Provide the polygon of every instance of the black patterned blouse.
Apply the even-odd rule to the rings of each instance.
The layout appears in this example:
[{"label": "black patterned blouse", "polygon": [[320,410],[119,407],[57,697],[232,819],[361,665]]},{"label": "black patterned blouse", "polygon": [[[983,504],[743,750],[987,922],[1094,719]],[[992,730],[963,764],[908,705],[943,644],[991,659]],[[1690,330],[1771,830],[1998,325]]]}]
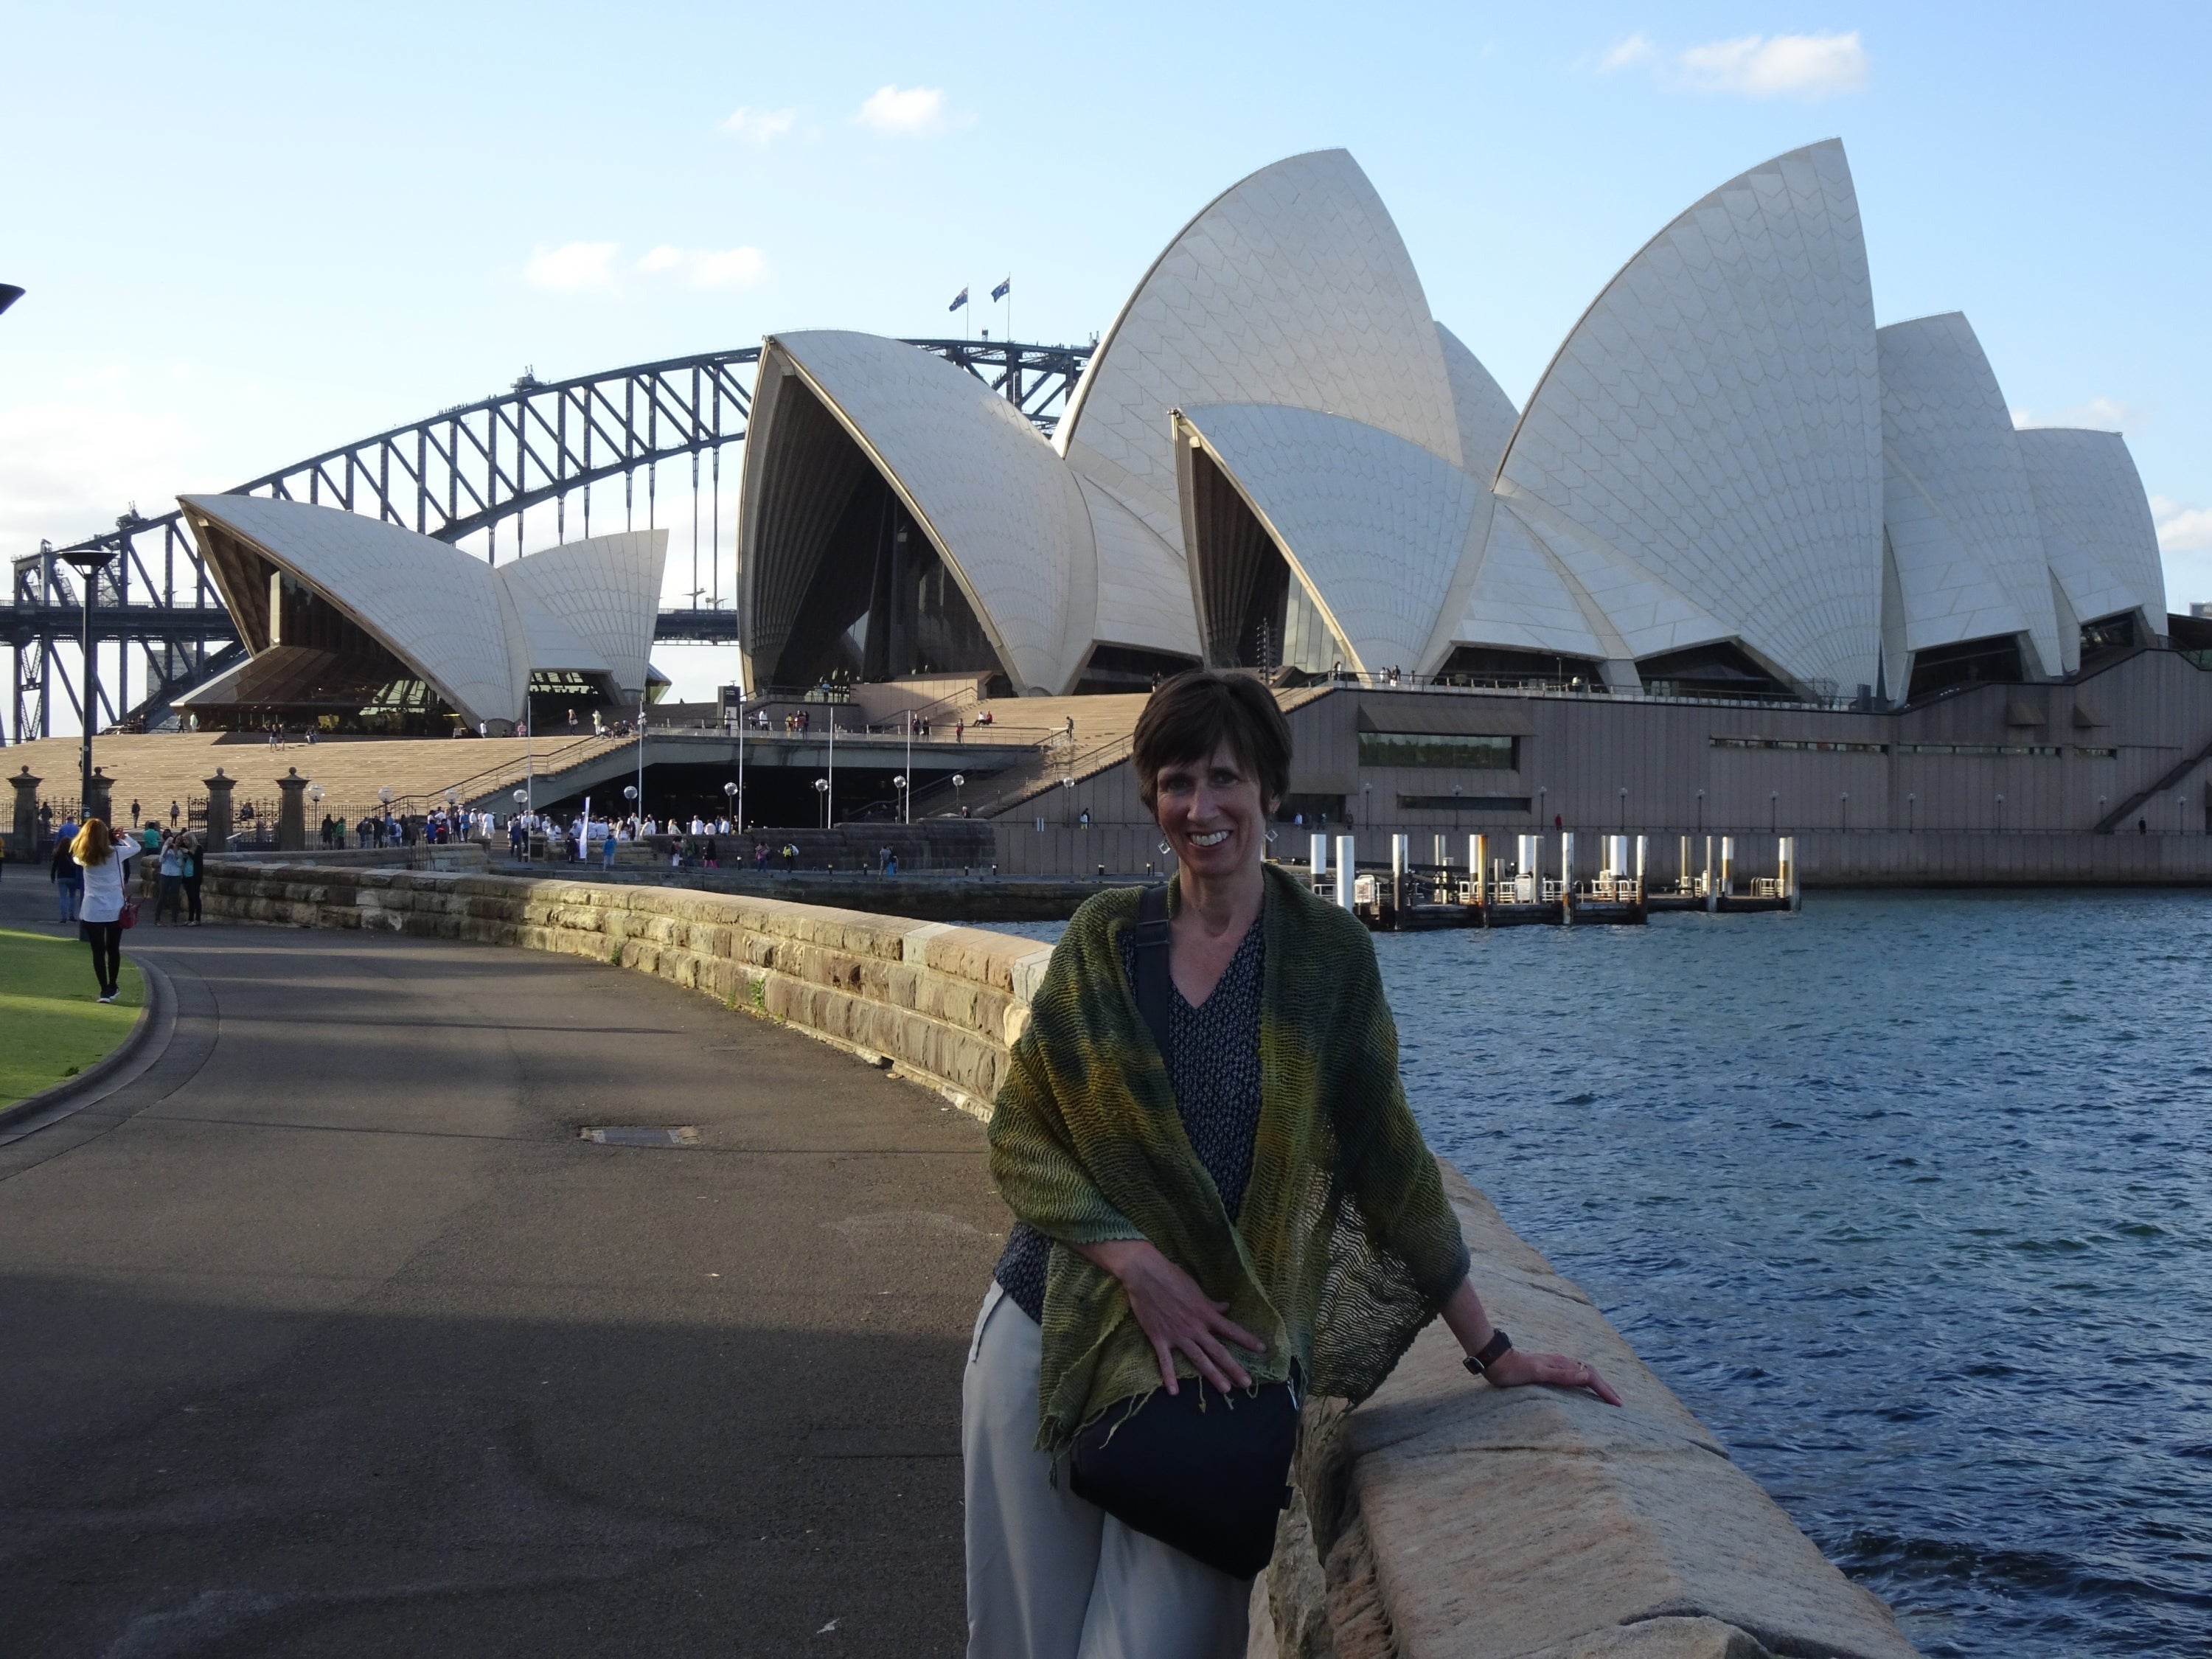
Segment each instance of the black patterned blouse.
[{"label": "black patterned blouse", "polygon": [[[1194,1008],[1171,983],[1169,1063],[1178,1113],[1194,1151],[1215,1186],[1232,1221],[1238,1216],[1250,1175],[1261,1102],[1259,1033],[1264,946],[1261,923],[1256,918],[1212,993]],[[1050,1239],[1017,1219],[995,1272],[995,1279],[1012,1300],[1035,1321],[1042,1321]],[[1136,950],[1126,931],[1121,942],[1124,973],[1134,993]]]}]

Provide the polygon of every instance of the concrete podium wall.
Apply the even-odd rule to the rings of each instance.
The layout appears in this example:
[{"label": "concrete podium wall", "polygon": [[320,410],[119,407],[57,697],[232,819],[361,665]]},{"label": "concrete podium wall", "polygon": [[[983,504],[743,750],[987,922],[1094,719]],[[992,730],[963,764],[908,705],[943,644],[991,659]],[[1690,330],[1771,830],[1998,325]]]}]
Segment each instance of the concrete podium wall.
[{"label": "concrete podium wall", "polygon": [[[1354,1412],[1328,1401],[1310,1404],[1293,1504],[1283,1517],[1274,1560],[1254,1586],[1253,1659],[1752,1659],[1810,1654],[1902,1659],[1915,1653],[1881,1602],[1839,1573],[1632,1350],[1583,1292],[1516,1235],[1465,1178],[1446,1165],[1445,1177],[1486,1304],[1522,1345],[1584,1354],[1615,1381],[1629,1404],[1621,1411],[1551,1389],[1493,1390],[1468,1377],[1441,1322],[1431,1325],[1377,1395]],[[204,891],[211,916],[278,925],[375,929],[582,955],[660,976],[741,1011],[769,1017],[924,1084],[984,1118],[1050,951],[1031,940],[975,929],[744,896],[376,866],[214,859]]]}]

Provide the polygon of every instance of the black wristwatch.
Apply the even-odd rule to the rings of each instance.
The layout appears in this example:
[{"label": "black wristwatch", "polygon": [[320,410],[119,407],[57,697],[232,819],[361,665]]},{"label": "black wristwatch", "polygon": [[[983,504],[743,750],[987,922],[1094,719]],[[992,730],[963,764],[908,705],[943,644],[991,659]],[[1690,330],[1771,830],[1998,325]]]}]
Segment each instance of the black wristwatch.
[{"label": "black wristwatch", "polygon": [[1477,1353],[1464,1358],[1463,1364],[1471,1374],[1480,1376],[1484,1376],[1512,1346],[1510,1338],[1503,1328],[1494,1327],[1492,1337]]}]

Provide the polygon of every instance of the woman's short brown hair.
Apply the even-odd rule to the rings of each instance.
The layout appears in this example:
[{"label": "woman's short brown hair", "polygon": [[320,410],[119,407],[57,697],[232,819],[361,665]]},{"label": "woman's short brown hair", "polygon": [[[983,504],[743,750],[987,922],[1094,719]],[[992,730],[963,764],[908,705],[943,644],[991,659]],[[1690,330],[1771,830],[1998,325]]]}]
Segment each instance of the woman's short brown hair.
[{"label": "woman's short brown hair", "polygon": [[1133,758],[1140,798],[1147,811],[1156,811],[1158,777],[1169,766],[1206,759],[1224,739],[1243,768],[1258,780],[1264,805],[1271,810],[1287,793],[1292,745],[1290,732],[1272,692],[1253,677],[1195,669],[1172,677],[1152,694],[1134,730]]}]

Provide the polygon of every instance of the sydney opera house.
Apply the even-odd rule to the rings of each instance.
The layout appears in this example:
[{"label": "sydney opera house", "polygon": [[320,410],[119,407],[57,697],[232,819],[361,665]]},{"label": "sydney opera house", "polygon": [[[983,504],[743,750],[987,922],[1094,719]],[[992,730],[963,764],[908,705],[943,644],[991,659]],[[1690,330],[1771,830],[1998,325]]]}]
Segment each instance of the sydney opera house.
[{"label": "sydney opera house", "polygon": [[1577,321],[1521,410],[1429,304],[1419,277],[1375,188],[1345,151],[1297,155],[1248,177],[1206,206],[1155,260],[1101,340],[1049,441],[971,375],[891,340],[838,331],[776,334],[766,343],[746,456],[738,553],[748,681],[757,686],[976,671],[1030,695],[1125,689],[1194,661],[1303,676],[1352,675],[1891,707],[1962,683],[2051,681],[2101,652],[2166,632],[2166,601],[2149,507],[2122,439],[2103,431],[2015,430],[1996,376],[1966,317],[1954,313],[1878,327],[1857,201],[1840,142],[1780,155],[1696,201],[1632,257]]},{"label": "sydney opera house", "polygon": [[178,700],[179,712],[205,730],[270,718],[388,735],[444,735],[455,720],[470,731],[513,732],[533,703],[635,714],[653,678],[648,659],[665,557],[667,530],[630,531],[568,543],[496,568],[436,540],[374,518],[295,501],[228,494],[183,496],[179,502],[215,582],[250,654],[247,660]]},{"label": "sydney opera house", "polygon": [[[1636,252],[1589,304],[1518,409],[1466,341],[1436,317],[1405,246],[1370,180],[1342,150],[1298,155],[1260,170],[1208,203],[1157,258],[1097,343],[1050,434],[974,374],[904,342],[839,330],[773,333],[763,343],[743,453],[736,624],[746,690],[757,702],[832,682],[915,701],[953,684],[1020,701],[1135,691],[1194,663],[1264,673],[1281,691],[1299,748],[1285,817],[1409,831],[1583,824],[1833,830],[2204,829],[2212,823],[2212,629],[2169,616],[2149,504],[2124,441],[2108,431],[2018,428],[1973,327],[1956,312],[1879,326],[1858,204],[1842,143],[1829,140],[1758,165],[1696,201]],[[492,567],[398,526],[327,508],[222,495],[184,506],[252,658],[189,698],[185,712],[218,725],[270,707],[365,710],[352,729],[507,729],[549,695],[633,710],[645,691],[665,532],[596,537]],[[1156,840],[1112,743],[1139,700],[1030,706],[1056,732],[1081,708],[1093,764],[1060,763],[1048,816],[1030,784],[963,799],[1000,823],[1002,861],[1140,868]],[[1127,828],[1126,848],[1074,841],[1048,856],[1048,827]],[[974,747],[902,760],[908,770],[980,771]]]}]

